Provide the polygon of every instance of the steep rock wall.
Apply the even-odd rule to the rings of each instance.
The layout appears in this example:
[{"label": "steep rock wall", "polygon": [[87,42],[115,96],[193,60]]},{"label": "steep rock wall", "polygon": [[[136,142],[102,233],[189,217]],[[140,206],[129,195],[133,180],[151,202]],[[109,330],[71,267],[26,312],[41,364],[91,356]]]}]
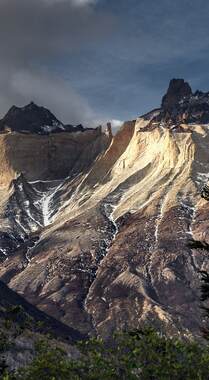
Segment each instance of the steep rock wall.
[{"label": "steep rock wall", "polygon": [[107,148],[109,141],[108,137],[104,134],[97,130],[90,130],[83,132],[42,135],[34,134],[10,133],[4,133],[0,134],[0,185],[4,185],[9,184],[12,179],[18,174],[23,173],[27,180],[31,181],[40,180],[53,180],[62,179],[68,176],[74,167],[76,172],[80,172],[90,165],[100,153]]}]

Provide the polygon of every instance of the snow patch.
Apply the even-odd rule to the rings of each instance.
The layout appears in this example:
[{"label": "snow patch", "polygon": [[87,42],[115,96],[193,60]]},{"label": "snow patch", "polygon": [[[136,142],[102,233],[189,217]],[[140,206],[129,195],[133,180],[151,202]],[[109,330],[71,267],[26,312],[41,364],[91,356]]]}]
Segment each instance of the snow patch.
[{"label": "snow patch", "polygon": [[53,221],[52,217],[53,209],[53,199],[55,195],[58,191],[63,185],[63,182],[61,182],[58,186],[47,192],[43,195],[43,197],[40,202],[41,207],[42,211],[43,219],[43,226],[47,226],[51,224]]}]

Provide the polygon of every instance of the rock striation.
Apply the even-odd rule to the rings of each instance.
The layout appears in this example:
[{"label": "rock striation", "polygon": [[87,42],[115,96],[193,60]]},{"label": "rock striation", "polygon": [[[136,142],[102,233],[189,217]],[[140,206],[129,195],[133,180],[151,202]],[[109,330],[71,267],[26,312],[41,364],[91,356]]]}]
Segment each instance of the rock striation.
[{"label": "rock striation", "polygon": [[11,133],[4,133],[0,134],[0,144],[1,148],[0,155],[0,184],[3,185],[9,184],[11,180],[21,173],[30,181],[43,180],[55,180],[64,179],[72,173],[79,173],[85,170],[96,158],[109,144],[109,138],[97,129],[87,130],[85,132],[63,133],[45,135],[35,134],[24,134],[15,132]]}]

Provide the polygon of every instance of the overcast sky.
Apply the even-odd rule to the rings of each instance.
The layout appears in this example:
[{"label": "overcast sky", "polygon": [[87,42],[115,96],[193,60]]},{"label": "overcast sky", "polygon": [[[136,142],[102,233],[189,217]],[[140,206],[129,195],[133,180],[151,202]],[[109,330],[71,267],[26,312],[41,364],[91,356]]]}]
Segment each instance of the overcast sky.
[{"label": "overcast sky", "polygon": [[33,101],[49,108],[64,122],[75,123],[93,124],[110,119],[121,120],[131,119],[159,105],[170,79],[174,77],[182,77],[190,82],[194,90],[198,89],[209,90],[209,0],[203,0],[68,0],[0,0],[0,114],[3,115],[12,104],[21,106]]}]

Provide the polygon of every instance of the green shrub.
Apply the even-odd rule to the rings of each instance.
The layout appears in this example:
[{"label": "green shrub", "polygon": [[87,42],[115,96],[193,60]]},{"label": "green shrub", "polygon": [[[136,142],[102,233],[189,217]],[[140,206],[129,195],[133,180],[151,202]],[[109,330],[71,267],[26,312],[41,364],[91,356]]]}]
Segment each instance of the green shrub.
[{"label": "green shrub", "polygon": [[11,344],[9,341],[7,336],[4,332],[0,331],[0,354],[5,352],[6,351],[10,348]]},{"label": "green shrub", "polygon": [[4,326],[6,330],[10,330],[13,326],[13,324],[11,320],[6,318],[4,321]]},{"label": "green shrub", "polygon": [[78,380],[82,379],[87,380],[164,380],[209,380],[209,348],[195,343],[185,343],[178,340],[166,338],[149,329],[142,331],[137,331],[130,333],[122,333],[115,336],[112,342],[108,344],[99,339],[91,339],[78,345],[81,354],[79,359],[73,361],[69,359],[64,351],[57,348],[49,349],[46,341],[40,341],[36,348],[37,354],[33,362],[26,368],[19,371],[15,378],[17,380]]}]

